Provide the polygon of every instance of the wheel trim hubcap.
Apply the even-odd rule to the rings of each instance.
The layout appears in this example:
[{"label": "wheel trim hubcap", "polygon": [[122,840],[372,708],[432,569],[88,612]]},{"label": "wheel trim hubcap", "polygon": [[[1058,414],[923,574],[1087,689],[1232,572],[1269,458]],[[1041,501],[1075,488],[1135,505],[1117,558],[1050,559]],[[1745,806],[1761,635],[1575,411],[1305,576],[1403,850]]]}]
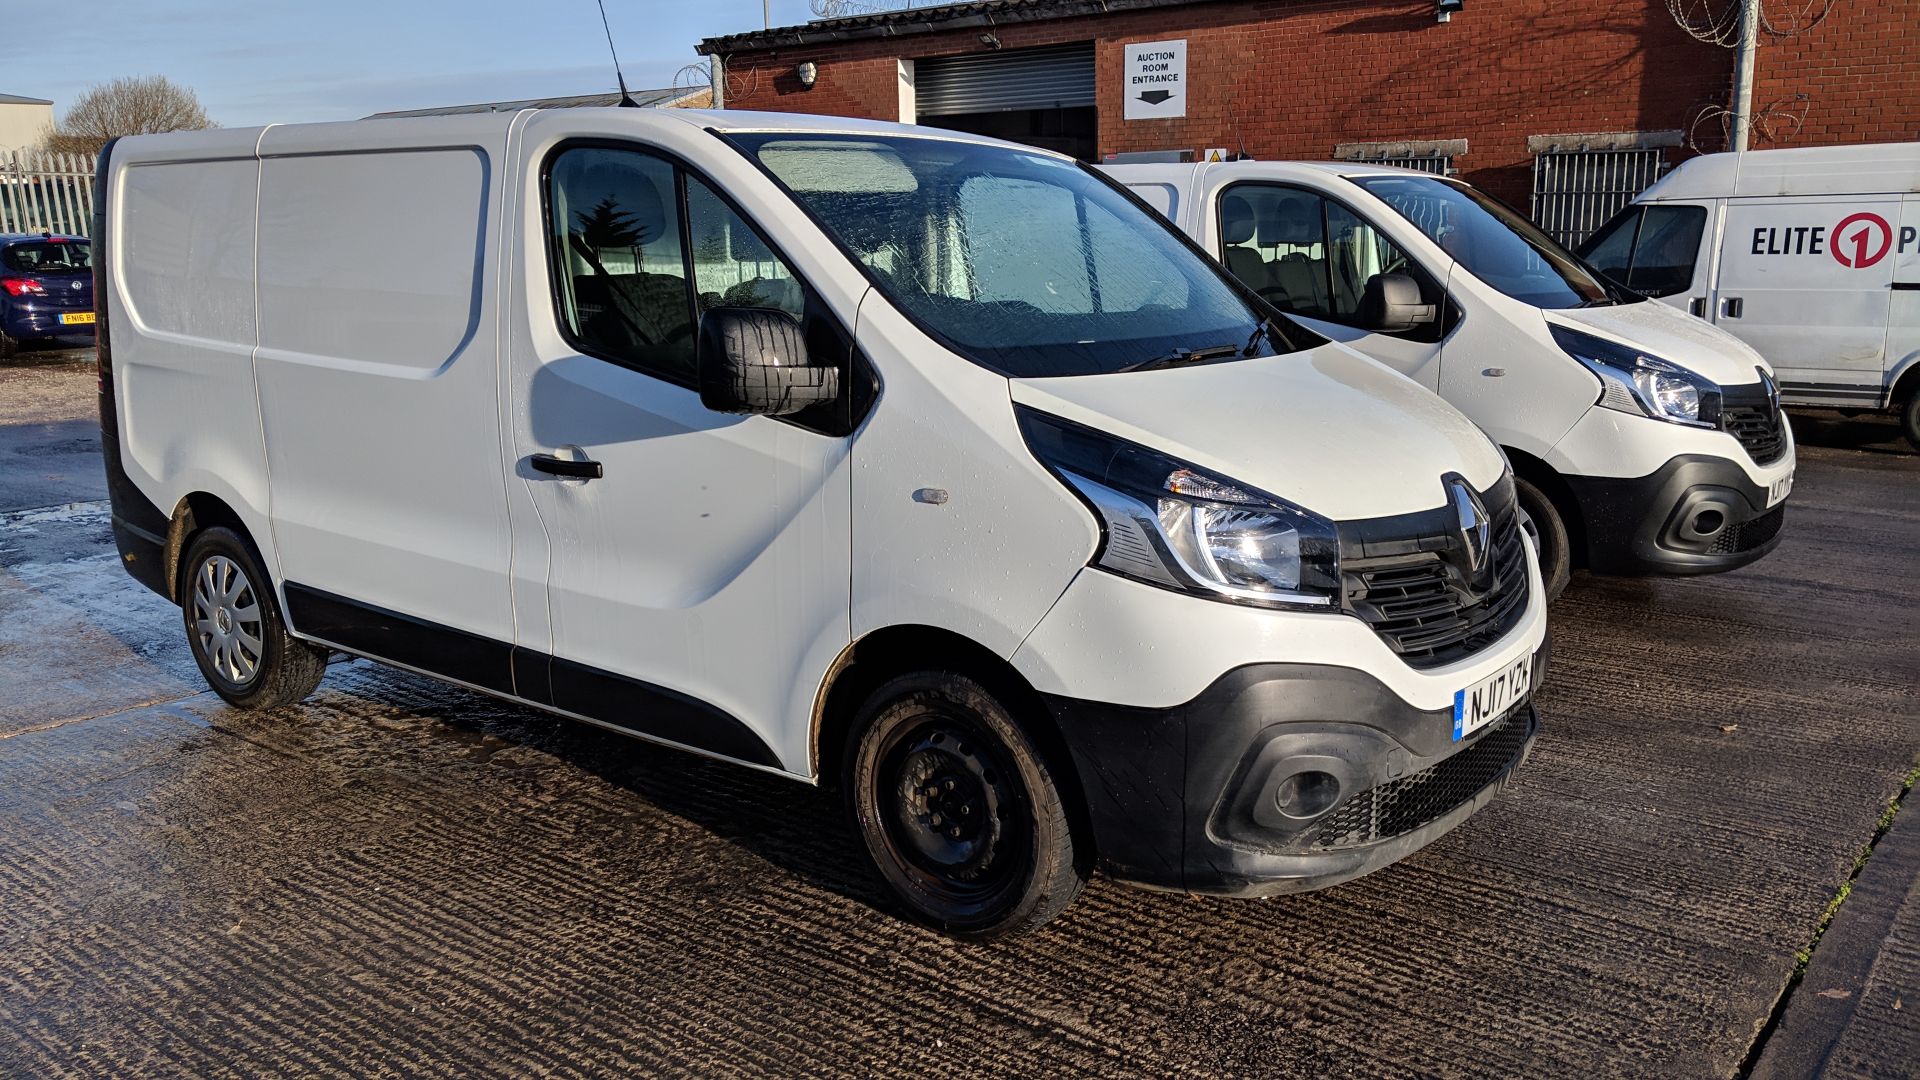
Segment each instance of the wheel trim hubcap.
[{"label": "wheel trim hubcap", "polygon": [[202,654],[217,674],[231,683],[245,685],[257,676],[263,656],[263,635],[259,599],[241,565],[225,555],[213,555],[202,562],[195,573],[191,599],[191,611],[195,638]]}]

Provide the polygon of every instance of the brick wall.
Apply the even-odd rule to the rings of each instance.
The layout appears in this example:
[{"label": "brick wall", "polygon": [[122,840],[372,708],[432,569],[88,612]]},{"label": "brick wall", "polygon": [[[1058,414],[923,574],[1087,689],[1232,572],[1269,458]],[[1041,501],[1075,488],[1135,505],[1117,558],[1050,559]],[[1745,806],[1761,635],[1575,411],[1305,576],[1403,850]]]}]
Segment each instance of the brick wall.
[{"label": "brick wall", "polygon": [[[1480,0],[1440,25],[1428,0],[1247,0],[1005,25],[991,29],[1005,48],[1090,40],[1096,41],[1100,152],[1240,146],[1259,158],[1328,158],[1340,142],[1467,139],[1470,152],[1454,161],[1464,177],[1525,209],[1531,189],[1530,135],[1689,129],[1705,107],[1728,104],[1734,52],[1695,41],[1673,23],[1665,0]],[[1920,138],[1920,24],[1909,0],[1841,0],[1829,20],[1807,36],[1762,42],[1758,103],[1809,93],[1806,126],[1780,144]],[[733,107],[898,119],[896,60],[981,51],[980,28],[733,55]],[[1182,120],[1123,121],[1120,76],[1124,43],[1182,37],[1188,41],[1189,116]],[[802,90],[792,68],[804,59],[821,65],[815,89]],[[1723,147],[1720,126],[1708,121],[1695,129],[1703,149]]]},{"label": "brick wall", "polygon": [[[1804,34],[1781,38],[1762,33],[1756,60],[1755,108],[1758,121],[1753,147],[1920,140],[1920,7],[1912,0],[1840,0],[1825,20]],[[1794,6],[1784,6],[1779,15],[1792,15]]]}]

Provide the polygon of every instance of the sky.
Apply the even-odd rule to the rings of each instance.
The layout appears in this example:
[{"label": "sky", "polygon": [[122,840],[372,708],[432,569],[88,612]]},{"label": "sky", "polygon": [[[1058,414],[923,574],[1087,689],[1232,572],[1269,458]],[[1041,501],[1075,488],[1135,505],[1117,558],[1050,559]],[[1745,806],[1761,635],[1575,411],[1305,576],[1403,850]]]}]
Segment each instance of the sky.
[{"label": "sky", "polygon": [[[359,118],[380,111],[611,91],[616,85],[594,0],[322,0],[90,0],[78,5],[38,0],[0,0],[0,93],[53,99],[57,116],[88,86],[123,76],[162,75],[196,92],[211,118],[228,127]],[[701,38],[761,28],[763,0],[606,0],[607,14],[630,88],[669,87],[681,66],[700,59],[693,48]],[[766,0],[775,27],[810,20],[808,0]]]}]

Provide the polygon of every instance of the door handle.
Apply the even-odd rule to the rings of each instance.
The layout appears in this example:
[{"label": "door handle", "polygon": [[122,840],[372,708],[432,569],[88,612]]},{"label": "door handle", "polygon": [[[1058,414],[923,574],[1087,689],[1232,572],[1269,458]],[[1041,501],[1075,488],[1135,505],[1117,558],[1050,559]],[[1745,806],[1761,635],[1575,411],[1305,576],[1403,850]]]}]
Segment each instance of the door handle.
[{"label": "door handle", "polygon": [[1722,300],[1722,313],[1724,318],[1741,318],[1743,311],[1743,298],[1737,297],[1729,297]]},{"label": "door handle", "polygon": [[536,453],[529,458],[532,469],[559,477],[585,480],[598,479],[604,475],[601,462],[589,460],[575,460],[544,453]]},{"label": "door handle", "polygon": [[1689,305],[1689,313],[1694,316],[1703,319],[1707,317],[1707,298],[1702,296],[1692,298]]}]

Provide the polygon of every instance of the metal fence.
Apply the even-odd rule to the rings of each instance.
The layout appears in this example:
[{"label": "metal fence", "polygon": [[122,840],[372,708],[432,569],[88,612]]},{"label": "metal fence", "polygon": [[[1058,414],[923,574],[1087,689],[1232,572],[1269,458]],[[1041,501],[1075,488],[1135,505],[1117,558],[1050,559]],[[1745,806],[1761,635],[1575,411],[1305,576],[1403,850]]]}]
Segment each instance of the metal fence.
[{"label": "metal fence", "polygon": [[1539,153],[1535,158],[1531,216],[1534,222],[1557,240],[1570,247],[1585,239],[1658,179],[1664,167],[1663,152],[1658,148],[1617,150],[1574,150]]},{"label": "metal fence", "polygon": [[18,151],[0,154],[0,233],[49,233],[87,236],[91,228],[94,161],[84,154]]},{"label": "metal fence", "polygon": [[1451,157],[1442,155],[1425,155],[1423,156],[1393,156],[1353,158],[1356,163],[1404,168],[1444,176],[1452,174]]}]

